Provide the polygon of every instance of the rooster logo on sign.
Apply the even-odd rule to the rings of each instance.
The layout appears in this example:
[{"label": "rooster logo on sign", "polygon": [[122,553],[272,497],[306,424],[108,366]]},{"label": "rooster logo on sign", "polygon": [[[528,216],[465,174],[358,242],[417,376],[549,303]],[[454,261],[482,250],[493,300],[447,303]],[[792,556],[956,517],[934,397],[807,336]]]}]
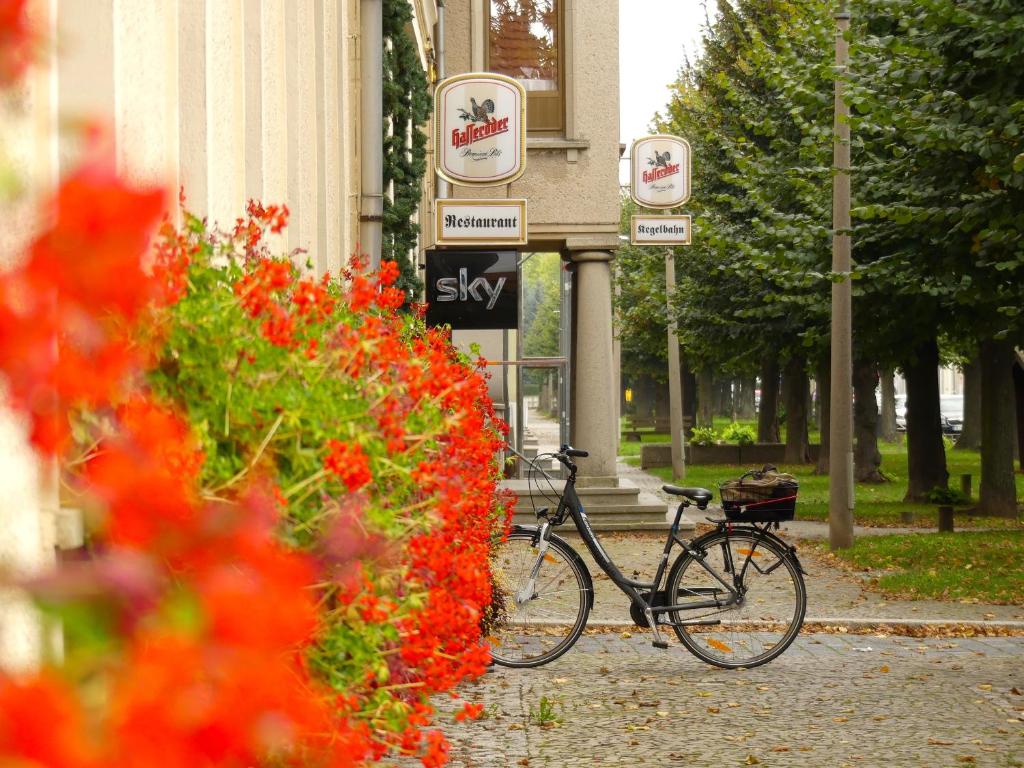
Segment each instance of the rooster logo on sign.
[{"label": "rooster logo on sign", "polygon": [[667,168],[670,160],[671,160],[670,152],[666,150],[664,153],[660,153],[655,149],[654,158],[648,158],[648,164],[651,166]]},{"label": "rooster logo on sign", "polygon": [[471,97],[471,110],[469,111],[459,107],[459,117],[465,121],[470,122],[488,122],[489,116],[495,112],[495,106],[493,100],[489,99],[484,100],[481,104],[477,104],[476,99]]}]

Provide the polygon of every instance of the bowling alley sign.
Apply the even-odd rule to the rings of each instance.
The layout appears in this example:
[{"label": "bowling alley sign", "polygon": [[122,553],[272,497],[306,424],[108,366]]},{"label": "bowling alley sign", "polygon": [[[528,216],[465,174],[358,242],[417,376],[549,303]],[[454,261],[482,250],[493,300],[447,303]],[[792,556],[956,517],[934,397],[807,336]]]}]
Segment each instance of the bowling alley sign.
[{"label": "bowling alley sign", "polygon": [[490,73],[469,73],[448,78],[439,83],[435,91],[435,161],[437,174],[452,184],[485,187],[511,183],[524,173],[526,157],[526,94],[522,85],[512,78]]},{"label": "bowling alley sign", "polygon": [[639,206],[652,209],[666,209],[678,207],[688,201],[691,192],[690,147],[685,139],[669,135],[652,135],[634,141],[631,150],[631,197]]}]

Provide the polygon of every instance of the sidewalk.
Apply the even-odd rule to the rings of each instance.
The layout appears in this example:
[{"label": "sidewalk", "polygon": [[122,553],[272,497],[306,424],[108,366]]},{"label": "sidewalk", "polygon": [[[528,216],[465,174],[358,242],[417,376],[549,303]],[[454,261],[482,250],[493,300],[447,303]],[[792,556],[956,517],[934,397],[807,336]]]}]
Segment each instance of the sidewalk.
[{"label": "sidewalk", "polygon": [[[813,547],[800,546],[801,541],[828,538],[828,523],[797,520],[782,524],[779,535],[797,545],[801,563],[807,572],[808,604],[807,623],[851,628],[864,625],[921,624],[972,624],[979,628],[1024,630],[1024,605],[1009,606],[959,602],[888,600],[866,588],[872,573],[859,574],[837,568],[818,555]],[[666,534],[657,532],[607,533],[600,540],[627,576],[635,570],[643,577],[652,579]],[[604,575],[591,559],[579,537],[566,526],[558,532],[584,554],[595,580],[596,601],[590,624],[629,625],[628,600]],[[673,499],[660,490],[663,481],[635,467],[619,463],[620,474],[669,502]],[[863,536],[913,532],[917,529],[875,528],[856,526],[854,536]],[[703,520],[691,508],[688,512],[694,521],[699,523]]]},{"label": "sidewalk", "polygon": [[[439,723],[452,743],[451,765],[477,768],[666,765],[709,767],[760,765],[765,768],[910,768],[972,765],[999,768],[1022,765],[1024,757],[1024,637],[949,640],[819,634],[801,635],[789,650],[770,664],[750,670],[729,671],[706,666],[674,644],[665,651],[654,650],[645,637],[606,633],[585,635],[570,652],[545,667],[522,670],[499,668],[459,690],[464,699],[484,704],[486,717],[478,722],[455,723],[451,714],[462,704],[438,697]],[[543,705],[561,722],[537,722]]]}]

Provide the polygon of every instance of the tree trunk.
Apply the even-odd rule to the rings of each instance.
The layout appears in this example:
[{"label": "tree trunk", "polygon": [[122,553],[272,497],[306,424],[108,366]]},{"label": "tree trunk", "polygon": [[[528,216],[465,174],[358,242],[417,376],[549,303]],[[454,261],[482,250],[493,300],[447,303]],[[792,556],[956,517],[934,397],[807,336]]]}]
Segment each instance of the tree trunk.
[{"label": "tree trunk", "polygon": [[1018,355],[1013,368],[1013,378],[1015,391],[1018,463],[1019,471],[1024,472],[1024,360]]},{"label": "tree trunk", "polygon": [[696,418],[697,389],[696,378],[685,357],[682,357],[680,365],[681,371],[682,404],[684,432],[687,438],[691,437]]},{"label": "tree trunk", "polygon": [[756,403],[755,398],[756,380],[752,378],[744,378],[737,381],[738,387],[736,407],[737,418],[741,420],[751,420],[755,418],[756,414]]},{"label": "tree trunk", "polygon": [[779,386],[779,369],[777,360],[769,359],[762,362],[761,375],[761,392],[758,410],[758,442],[767,443],[776,443],[780,441],[779,435],[778,412]]},{"label": "tree trunk", "polygon": [[714,385],[715,397],[715,415],[727,419],[734,420],[732,382],[731,378],[723,380],[716,380]]},{"label": "tree trunk", "polygon": [[880,438],[885,442],[894,443],[898,441],[899,435],[897,429],[896,416],[894,372],[891,367],[883,370],[881,374],[881,411],[879,433]]},{"label": "tree trunk", "polygon": [[933,337],[914,348],[914,357],[903,366],[907,385],[908,488],[905,501],[925,501],[930,491],[935,487],[948,488],[948,475],[941,429],[938,387],[938,349],[936,341]]},{"label": "tree trunk", "polygon": [[783,387],[786,409],[786,441],[784,459],[786,463],[801,464],[809,462],[808,439],[808,380],[804,358],[794,355],[787,363],[784,375]]},{"label": "tree trunk", "polygon": [[671,414],[669,385],[667,381],[656,381],[652,379],[652,387],[654,392],[653,403],[653,412],[654,428],[656,432],[670,432],[671,428],[670,426]]},{"label": "tree trunk", "polygon": [[1013,413],[1015,402],[1012,368],[1014,361],[1013,341],[1008,339],[1003,341],[985,340],[979,346],[979,366],[981,374],[981,475],[978,510],[981,514],[1003,517],[1016,517],[1017,511],[1013,462],[1015,414]]},{"label": "tree trunk", "polygon": [[712,371],[708,368],[704,368],[697,374],[697,426],[708,427],[713,427],[714,403],[714,384]]},{"label": "tree trunk", "polygon": [[815,473],[819,475],[829,475],[830,452],[830,358],[826,356],[819,360],[816,377],[819,407],[820,448]]},{"label": "tree trunk", "polygon": [[872,362],[855,359],[852,372],[854,395],[853,417],[855,478],[856,482],[878,483],[887,482],[880,470],[882,457],[878,449],[878,427],[879,417],[875,394],[879,379],[876,366]]},{"label": "tree trunk", "polygon": [[978,356],[976,352],[973,358],[964,366],[963,371],[964,382],[963,403],[963,421],[962,430],[956,442],[956,448],[978,450],[981,444],[981,410],[982,406],[981,389],[981,374]]}]

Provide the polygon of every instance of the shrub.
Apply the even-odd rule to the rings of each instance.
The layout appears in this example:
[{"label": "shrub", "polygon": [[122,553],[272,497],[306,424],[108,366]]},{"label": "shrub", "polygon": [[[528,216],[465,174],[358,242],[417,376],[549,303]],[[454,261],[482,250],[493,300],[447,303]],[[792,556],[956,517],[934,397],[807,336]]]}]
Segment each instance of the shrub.
[{"label": "shrub", "polygon": [[970,503],[971,499],[959,489],[947,488],[936,486],[929,491],[927,495],[928,501],[935,504],[948,505],[965,505]]},{"label": "shrub", "polygon": [[718,434],[713,427],[694,427],[689,442],[693,445],[704,447],[716,444],[718,440]]},{"label": "shrub", "polygon": [[752,427],[734,422],[726,427],[722,433],[722,438],[727,442],[732,442],[742,446],[754,444],[756,435]]}]

